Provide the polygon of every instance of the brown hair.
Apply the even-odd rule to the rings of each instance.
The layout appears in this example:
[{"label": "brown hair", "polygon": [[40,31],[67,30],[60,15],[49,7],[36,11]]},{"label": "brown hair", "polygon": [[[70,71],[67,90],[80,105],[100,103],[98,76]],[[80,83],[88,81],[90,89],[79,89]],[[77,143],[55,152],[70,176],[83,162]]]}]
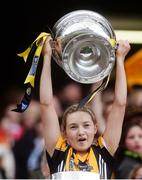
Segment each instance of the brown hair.
[{"label": "brown hair", "polygon": [[139,126],[142,130],[142,114],[134,114],[129,117],[127,117],[127,121],[126,119],[123,125],[121,138],[120,142],[120,146],[121,148],[125,148],[125,141],[128,133],[131,128],[135,126]]},{"label": "brown hair", "polygon": [[94,124],[95,125],[96,124],[96,120],[95,115],[91,109],[87,106],[84,106],[80,108],[78,108],[78,104],[74,104],[74,105],[69,106],[64,113],[62,118],[61,127],[62,132],[64,132],[66,127],[66,120],[68,115],[78,111],[82,111],[88,113],[91,117]]}]

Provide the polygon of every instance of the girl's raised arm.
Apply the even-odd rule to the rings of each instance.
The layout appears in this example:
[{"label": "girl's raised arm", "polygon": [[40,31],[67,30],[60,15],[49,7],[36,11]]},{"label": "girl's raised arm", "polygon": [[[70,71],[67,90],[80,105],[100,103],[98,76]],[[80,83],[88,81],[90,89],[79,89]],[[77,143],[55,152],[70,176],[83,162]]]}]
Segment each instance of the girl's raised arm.
[{"label": "girl's raised arm", "polygon": [[117,43],[119,44],[118,47],[116,54],[116,74],[115,87],[114,100],[111,111],[108,116],[107,120],[106,121],[106,128],[103,136],[106,144],[107,148],[112,155],[114,154],[119,144],[120,139],[121,135],[122,128],[125,112],[125,110],[127,102],[127,84],[125,72],[124,63],[125,57],[129,51],[130,50],[130,46],[128,41],[125,41],[121,40]]},{"label": "girl's raised arm", "polygon": [[50,156],[54,155],[53,154],[56,143],[60,135],[60,128],[58,119],[57,114],[55,110],[54,103],[52,86],[51,69],[51,60],[52,50],[50,45],[50,41],[52,41],[52,39],[49,35],[46,40],[43,46],[42,54],[43,56],[43,65],[40,80],[40,96],[41,112],[41,116],[43,124],[44,135],[45,139],[45,143],[46,149]]}]

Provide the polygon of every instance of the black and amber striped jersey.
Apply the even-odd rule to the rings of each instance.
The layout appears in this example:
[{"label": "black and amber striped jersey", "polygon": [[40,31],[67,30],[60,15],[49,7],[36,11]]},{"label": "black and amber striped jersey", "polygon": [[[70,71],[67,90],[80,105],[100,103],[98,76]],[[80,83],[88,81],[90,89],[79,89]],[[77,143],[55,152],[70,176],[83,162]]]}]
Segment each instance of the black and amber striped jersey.
[{"label": "black and amber striped jersey", "polygon": [[101,179],[110,179],[112,174],[113,164],[114,160],[104,145],[102,136],[98,138],[97,143],[93,144],[89,149],[87,153],[82,157],[83,156],[80,157],[74,149],[61,137],[60,137],[56,145],[55,150],[52,157],[49,156],[48,152],[46,152],[47,159],[50,170],[50,173],[53,174],[58,172],[69,171],[83,171],[94,172],[99,174]]}]

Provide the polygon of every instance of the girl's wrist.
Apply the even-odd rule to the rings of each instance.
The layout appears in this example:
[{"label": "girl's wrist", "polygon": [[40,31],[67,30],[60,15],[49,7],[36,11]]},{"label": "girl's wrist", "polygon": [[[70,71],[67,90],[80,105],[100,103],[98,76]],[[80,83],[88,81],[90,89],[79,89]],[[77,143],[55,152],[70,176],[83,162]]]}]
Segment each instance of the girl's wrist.
[{"label": "girl's wrist", "polygon": [[47,53],[42,56],[45,57],[51,58],[52,54],[48,53]]}]

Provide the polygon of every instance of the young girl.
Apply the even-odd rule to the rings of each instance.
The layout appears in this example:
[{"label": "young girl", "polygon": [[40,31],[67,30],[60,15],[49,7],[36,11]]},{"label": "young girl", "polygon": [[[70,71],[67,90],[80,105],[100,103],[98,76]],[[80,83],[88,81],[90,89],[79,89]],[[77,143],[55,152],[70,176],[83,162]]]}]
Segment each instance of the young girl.
[{"label": "young girl", "polygon": [[116,165],[115,173],[117,179],[127,179],[129,178],[129,174],[135,166],[135,165],[140,164],[142,164],[142,113],[134,113],[128,118],[126,118],[126,122],[124,124],[122,131],[122,136],[120,142],[120,146],[116,154],[116,160],[117,158]]},{"label": "young girl", "polygon": [[[119,41],[119,45],[116,54],[117,58],[116,63],[116,75],[115,94],[115,98],[113,104],[112,109],[108,117],[106,127],[104,133],[98,138],[96,143],[94,145],[94,139],[97,132],[97,124],[94,115],[90,109],[86,106],[78,109],[76,104],[72,106],[64,112],[62,123],[62,129],[60,129],[59,122],[53,103],[52,81],[51,78],[51,60],[52,50],[50,44],[51,37],[48,37],[44,44],[43,51],[43,57],[44,59],[40,83],[40,93],[41,115],[44,127],[44,132],[46,149],[47,153],[47,158],[51,175],[58,172],[77,171],[87,171],[100,174],[100,178],[110,178],[112,170],[112,158],[117,148],[119,143],[125,110],[127,93],[127,87],[124,66],[124,61],[125,57],[130,49],[129,41]],[[58,46],[58,43],[55,44]]]}]

